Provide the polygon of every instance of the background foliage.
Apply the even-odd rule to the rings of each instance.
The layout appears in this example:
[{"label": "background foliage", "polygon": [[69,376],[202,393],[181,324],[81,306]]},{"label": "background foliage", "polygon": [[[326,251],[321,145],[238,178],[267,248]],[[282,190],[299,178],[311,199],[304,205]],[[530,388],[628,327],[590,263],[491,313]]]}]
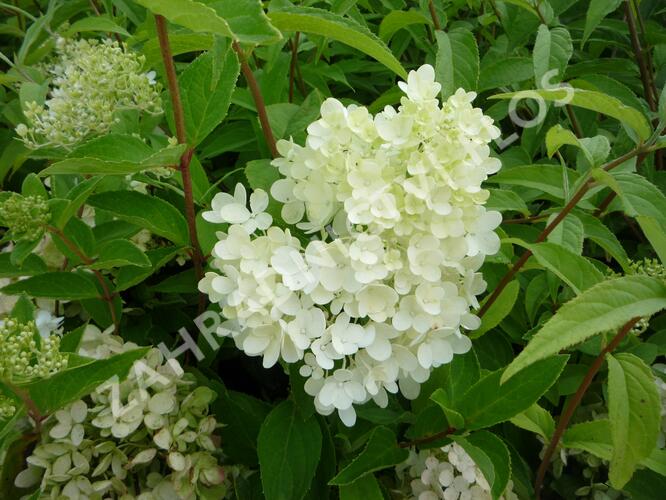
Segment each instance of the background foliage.
[{"label": "background foliage", "polygon": [[[0,265],[4,296],[20,295],[27,311],[32,297],[68,301],[64,330],[71,333],[88,320],[140,345],[180,346],[179,328],[197,331],[192,321],[202,309],[195,278],[216,240],[214,227],[200,219],[217,190],[228,191],[238,182],[266,190],[279,174],[267,162],[275,153],[274,139],[291,137],[302,144],[306,126],[318,117],[320,104],[329,96],[367,106],[372,113],[400,101],[396,80],[425,63],[433,64],[445,98],[460,87],[480,94],[475,104],[495,119],[504,134],[493,147],[504,168],[488,181],[490,208],[503,212],[502,249],[482,267],[490,295],[481,309],[482,327],[473,333],[473,351],[434,371],[415,402],[393,396],[387,409],[360,408],[353,429],[316,415],[294,367],[261,368],[261,361],[241,355],[228,339],[213,353],[201,335],[197,336],[206,359],[184,364],[218,394],[212,408],[220,422],[225,459],[255,472],[237,478],[233,494],[242,499],[400,498],[400,483],[392,468],[406,459],[410,445],[426,448],[456,441],[476,460],[498,499],[510,478],[520,499],[535,497],[534,482],[545,484],[544,497],[562,498],[591,494],[593,484],[607,484],[633,498],[656,499],[666,486],[666,450],[657,445],[663,409],[650,367],[666,354],[666,282],[656,263],[647,271],[631,262],[666,258],[666,204],[662,130],[666,124],[666,6],[660,0],[458,0],[426,2],[387,0],[289,2],[162,0],[1,1],[0,146],[0,202],[16,194],[48,197],[49,225],[45,228],[66,260],[55,269],[38,247],[44,233],[9,245],[12,235],[6,231]],[[43,102],[49,85],[42,67],[54,51],[55,35],[117,38],[142,55],[162,85],[165,114],[149,116],[119,109],[111,131],[71,149],[26,147],[16,132],[30,101]],[[128,356],[114,364],[99,362],[76,367],[20,390],[45,415],[76,399],[113,374],[124,375],[135,358]],[[184,129],[178,130],[154,15],[165,16],[178,77]],[[550,443],[549,458],[566,449],[583,450],[609,465],[592,479],[572,460],[559,475],[542,460],[544,443]],[[22,459],[26,450],[15,447],[23,431],[15,418],[1,422],[0,445],[4,454]],[[144,228],[155,236],[152,248],[139,248],[127,240]],[[153,172],[185,162],[191,175],[161,178]],[[4,465],[1,490],[11,498],[14,468]],[[82,223],[86,206],[96,208],[95,228]],[[124,180],[127,174],[146,185],[144,192],[132,191]],[[175,136],[182,145],[168,147],[168,136]],[[280,207],[271,201],[270,210],[276,218]]]}]

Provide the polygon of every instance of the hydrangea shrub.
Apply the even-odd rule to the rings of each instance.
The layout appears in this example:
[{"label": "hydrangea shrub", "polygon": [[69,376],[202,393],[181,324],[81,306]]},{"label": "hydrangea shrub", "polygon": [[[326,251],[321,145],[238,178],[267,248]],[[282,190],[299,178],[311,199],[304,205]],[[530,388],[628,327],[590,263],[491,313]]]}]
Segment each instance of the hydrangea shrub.
[{"label": "hydrangea shrub", "polygon": [[271,500],[488,500],[661,498],[666,487],[666,204],[663,149],[666,126],[666,12],[656,1],[508,0],[339,2],[164,0],[90,1],[20,0],[0,3],[0,442],[0,498],[124,500],[266,499]]}]

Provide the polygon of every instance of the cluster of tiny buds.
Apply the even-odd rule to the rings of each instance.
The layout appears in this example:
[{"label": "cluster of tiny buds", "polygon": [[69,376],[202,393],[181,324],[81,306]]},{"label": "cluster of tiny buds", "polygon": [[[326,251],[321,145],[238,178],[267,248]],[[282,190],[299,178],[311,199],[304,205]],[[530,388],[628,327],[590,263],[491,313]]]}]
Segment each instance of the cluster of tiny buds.
[{"label": "cluster of tiny buds", "polygon": [[44,226],[49,222],[51,215],[49,211],[47,200],[41,196],[23,196],[17,193],[13,193],[10,197],[0,204],[0,224],[4,225],[10,229],[12,237],[15,241],[35,241],[41,236],[44,230]]},{"label": "cluster of tiny buds", "polygon": [[42,338],[33,320],[23,324],[12,317],[1,322],[0,327],[0,379],[15,381],[25,381],[30,379],[47,377],[67,367],[67,353],[60,353],[60,336],[53,334]]},{"label": "cluster of tiny buds", "polygon": [[117,120],[115,114],[117,110],[134,109],[152,114],[160,114],[162,110],[159,85],[155,81],[155,72],[144,72],[145,57],[133,52],[117,42],[110,39],[99,40],[93,39],[69,40],[60,37],[56,43],[57,59],[47,68],[52,84],[48,98],[43,104],[34,101],[21,103],[29,124],[19,124],[16,128],[17,135],[29,148],[48,146],[69,149],[92,136],[106,133]]},{"label": "cluster of tiny buds", "polygon": [[14,401],[10,398],[4,395],[0,395],[0,420],[5,420],[10,418],[15,415],[16,411],[16,406]]}]

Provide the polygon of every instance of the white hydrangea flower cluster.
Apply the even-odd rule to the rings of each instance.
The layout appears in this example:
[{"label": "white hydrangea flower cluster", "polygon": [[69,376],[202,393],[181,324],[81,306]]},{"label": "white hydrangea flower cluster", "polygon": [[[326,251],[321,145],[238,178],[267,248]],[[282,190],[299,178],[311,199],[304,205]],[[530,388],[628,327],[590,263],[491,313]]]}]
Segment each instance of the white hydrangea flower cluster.
[{"label": "white hydrangea flower cluster", "polygon": [[[406,497],[412,500],[488,500],[492,498],[489,485],[482,473],[468,453],[456,442],[442,447],[417,452],[412,449],[406,462],[397,467],[398,476],[408,478],[410,491]],[[510,480],[507,488],[501,498],[505,500],[518,500],[517,496],[513,491],[513,485]]]},{"label": "white hydrangea flower cluster", "polygon": [[56,44],[57,60],[47,69],[52,78],[52,86],[49,98],[41,105],[35,102],[27,103],[24,112],[29,123],[17,125],[17,135],[30,147],[55,146],[69,149],[86,138],[107,132],[114,122],[114,113],[120,109],[134,109],[153,114],[162,113],[160,88],[155,81],[155,73],[144,71],[145,57],[129,50],[123,45],[111,40],[82,39],[76,40],[58,38]]},{"label": "white hydrangea flower cluster", "polygon": [[[28,467],[16,477],[16,485],[23,487],[40,486],[41,498],[151,500],[171,498],[192,499],[219,499],[225,497],[229,486],[225,469],[219,463],[219,443],[215,443],[214,432],[219,426],[215,418],[208,414],[208,406],[215,396],[214,391],[202,386],[196,387],[173,359],[165,363],[160,350],[152,349],[143,359],[137,362],[126,379],[118,385],[104,384],[88,396],[56,412],[47,422],[41,441],[27,460]],[[89,325],[84,334],[79,353],[97,358],[103,358],[138,347]]]},{"label": "white hydrangea flower cluster", "polygon": [[337,410],[344,424],[351,426],[357,417],[353,406],[372,400],[384,407],[390,393],[400,392],[413,399],[432,369],[471,349],[471,341],[462,331],[476,329],[481,322],[470,310],[479,306],[476,296],[487,286],[478,270],[486,256],[498,252],[500,241],[494,230],[502,220],[499,213],[483,209],[488,193],[480,184],[500,167],[500,161],[490,156],[489,142],[500,134],[491,119],[470,104],[476,95],[459,90],[440,107],[433,67],[425,65],[398,84],[406,94],[397,110],[390,106],[374,117],[365,108],[328,99],[321,106],[321,119],[309,125],[305,147],[281,140],[277,146],[283,157],[272,161],[284,177],[273,184],[270,193],[283,204],[282,217],[288,223],[317,236],[304,245],[287,230],[274,226],[267,212],[268,194],[258,189],[250,196],[248,210],[246,190],[239,184],[233,196],[222,192],[213,199],[212,210],[202,215],[210,222],[231,224],[214,248],[212,268],[198,287],[220,306],[228,321],[219,333],[233,337],[238,348],[252,356],[262,356],[265,368],[281,359],[289,363],[305,360],[300,372],[307,380],[305,390],[314,397],[317,411],[325,416]]}]

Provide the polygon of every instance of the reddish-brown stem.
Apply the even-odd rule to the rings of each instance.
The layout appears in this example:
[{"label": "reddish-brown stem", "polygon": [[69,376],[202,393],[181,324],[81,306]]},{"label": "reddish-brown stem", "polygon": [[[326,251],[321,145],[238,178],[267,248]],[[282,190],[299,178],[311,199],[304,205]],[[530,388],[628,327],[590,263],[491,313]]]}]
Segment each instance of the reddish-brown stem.
[{"label": "reddish-brown stem", "polygon": [[[102,273],[96,269],[92,269],[94,275],[99,283],[103,293],[102,298],[108,304],[110,316],[114,327],[114,333],[118,333],[119,328],[119,324],[115,310],[114,301],[114,295],[109,289]],[[80,250],[76,244],[72,241],[58,228],[54,226],[47,226],[47,230],[57,236],[69,250],[79,258],[83,264],[89,266],[95,262],[95,261]]]},{"label": "reddish-brown stem", "polygon": [[654,67],[650,51],[650,47],[648,45],[645,25],[639,9],[636,0],[632,0],[632,3],[636,12],[636,16],[643,40],[645,49],[644,52],[647,66],[649,69],[648,75],[652,92],[656,100],[658,101],[659,95],[659,90],[656,85],[655,82],[653,69]]},{"label": "reddish-brown stem", "polygon": [[436,10],[433,0],[429,0],[429,9],[432,19],[435,30],[441,30],[441,25]]},{"label": "reddish-brown stem", "polygon": [[647,103],[652,111],[657,111],[657,101],[653,93],[651,83],[650,71],[647,65],[645,56],[642,49],[637,30],[632,7],[631,0],[626,0],[625,4],[626,8],[626,15],[631,41],[635,56],[639,66],[641,79]]},{"label": "reddish-brown stem", "polygon": [[413,446],[430,443],[446,437],[449,435],[454,433],[457,429],[450,427],[445,430],[435,434],[421,438],[418,438],[411,441],[403,442],[399,443],[399,448],[409,448]]},{"label": "reddish-brown stem", "polygon": [[291,57],[289,75],[289,102],[293,102],[294,90],[295,83],[298,85],[300,93],[305,97],[306,93],[305,86],[299,71],[298,64],[298,48],[300,37],[300,32],[296,32],[294,38],[290,40],[291,50]]},{"label": "reddish-brown stem", "polygon": [[233,41],[232,45],[239,58],[241,69],[254,100],[262,130],[268,147],[273,158],[279,157],[279,155],[273,133],[269,121],[265,103],[257,81],[251,69],[248,64],[245,54],[237,41]]},{"label": "reddish-brown stem", "polygon": [[[165,17],[155,14],[156,27],[172,105],[177,138],[179,143],[186,145],[187,141],[184,114],[173,57],[169,41]],[[188,148],[180,159],[180,171],[182,179],[185,205],[185,211],[192,251],[192,260],[198,281],[203,277],[203,257],[196,230],[195,212],[191,173],[189,168],[193,153],[193,148]],[[200,310],[204,303],[200,296]]]},{"label": "reddish-brown stem", "polygon": [[610,191],[608,195],[604,198],[595,211],[594,214],[596,216],[603,214],[608,207],[615,198],[616,196],[616,192],[614,191]]},{"label": "reddish-brown stem", "polygon": [[[593,184],[592,180],[588,180],[580,186],[566,205],[536,238],[536,243],[543,242],[547,237],[577,205]],[[518,272],[524,265],[532,254],[531,250],[526,250],[515,263],[507,272],[476,314],[481,318],[489,309],[501,294],[504,289]],[[644,152],[643,148],[637,148],[625,154],[610,162],[603,167],[607,172],[628,160]]]},{"label": "reddish-brown stem", "polygon": [[575,393],[569,401],[559,420],[556,428],[547,447],[538,470],[534,487],[537,500],[539,500],[541,495],[541,490],[548,466],[561,438],[576,410],[597,373],[603,364],[606,355],[612,352],[626,336],[640,318],[633,318],[624,325],[622,327],[607,346],[599,354],[589,368],[583,380]]},{"label": "reddish-brown stem", "polygon": [[547,218],[547,215],[534,215],[529,217],[509,219],[502,221],[503,224],[518,224],[538,222],[543,220]]},{"label": "reddish-brown stem", "polygon": [[[626,15],[629,28],[631,41],[635,56],[639,63],[639,68],[646,98],[651,111],[656,112],[658,107],[659,95],[659,91],[655,84],[653,70],[653,65],[649,47],[643,47],[639,38],[635,20],[637,20],[645,42],[646,29],[636,2],[632,0],[626,0]],[[655,165],[658,171],[663,169],[663,160],[662,151],[658,150],[655,155]],[[654,119],[653,124],[657,126],[659,119]],[[636,13],[636,17],[634,19],[634,9]]]},{"label": "reddish-brown stem", "polygon": [[572,105],[566,105],[566,111],[570,121],[575,134],[578,139],[583,138],[584,136],[582,129],[573,109]]},{"label": "reddish-brown stem", "polygon": [[40,411],[25,389],[16,386],[8,380],[2,380],[3,383],[24,403],[29,415],[35,423],[35,430],[37,434],[41,433],[41,425],[47,416],[42,415]]}]

